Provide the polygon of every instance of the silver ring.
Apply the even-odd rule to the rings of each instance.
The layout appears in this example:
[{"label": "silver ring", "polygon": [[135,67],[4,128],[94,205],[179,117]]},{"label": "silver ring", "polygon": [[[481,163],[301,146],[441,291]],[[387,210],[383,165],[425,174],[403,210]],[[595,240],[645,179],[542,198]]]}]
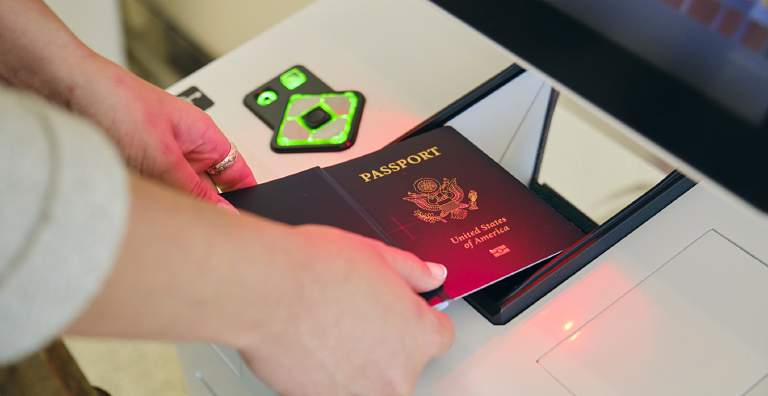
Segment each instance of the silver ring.
[{"label": "silver ring", "polygon": [[218,175],[222,173],[235,163],[238,157],[239,153],[234,143],[230,140],[230,150],[228,154],[222,161],[217,164],[206,169],[206,173],[213,175]]}]

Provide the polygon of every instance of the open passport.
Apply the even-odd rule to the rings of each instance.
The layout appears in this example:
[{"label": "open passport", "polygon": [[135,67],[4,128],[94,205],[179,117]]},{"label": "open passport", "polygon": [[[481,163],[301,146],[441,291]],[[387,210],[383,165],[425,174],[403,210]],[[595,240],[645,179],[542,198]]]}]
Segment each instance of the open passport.
[{"label": "open passport", "polygon": [[461,297],[551,257],[577,242],[584,234],[453,128],[444,127],[384,148],[376,152],[326,168],[315,168],[256,186],[222,194],[236,207],[275,220],[294,225],[311,224],[330,225],[376,239],[414,253],[422,259],[443,264],[448,268],[448,277],[440,289],[423,295],[432,306]]}]

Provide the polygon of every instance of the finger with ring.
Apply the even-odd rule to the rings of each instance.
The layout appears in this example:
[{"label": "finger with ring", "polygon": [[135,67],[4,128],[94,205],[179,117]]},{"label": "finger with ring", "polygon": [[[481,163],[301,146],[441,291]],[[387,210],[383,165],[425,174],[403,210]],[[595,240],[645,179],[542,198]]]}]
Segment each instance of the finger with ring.
[{"label": "finger with ring", "polygon": [[222,173],[234,164],[237,159],[239,154],[237,149],[234,143],[230,140],[230,150],[228,154],[221,162],[206,169],[206,173],[213,175],[218,175]]}]

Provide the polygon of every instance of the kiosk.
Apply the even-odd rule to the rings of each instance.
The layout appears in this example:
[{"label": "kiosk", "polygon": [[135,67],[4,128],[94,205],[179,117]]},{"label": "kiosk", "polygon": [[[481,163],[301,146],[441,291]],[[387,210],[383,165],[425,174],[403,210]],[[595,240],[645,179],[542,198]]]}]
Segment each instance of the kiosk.
[{"label": "kiosk", "polygon": [[[765,44],[756,50],[687,14],[691,1],[639,0],[623,6],[600,0],[585,0],[582,7],[560,0],[534,1],[319,0],[274,27],[168,89],[178,95],[194,87],[212,102],[206,110],[242,153],[260,183],[316,166],[328,166],[378,149],[408,134],[421,133],[442,125],[453,126],[587,233],[586,237],[557,257],[451,304],[445,310],[457,327],[453,349],[428,363],[419,380],[415,395],[760,395],[768,393],[768,223],[764,211],[768,205],[765,156],[768,67]],[[270,149],[271,130],[243,104],[245,96],[294,65],[304,66],[337,91],[360,91],[367,99],[356,142],[347,151],[279,154]],[[234,349],[211,344],[179,344],[179,354],[192,396],[275,394],[250,373]],[[631,23],[656,21],[668,46],[654,52],[654,36]],[[685,63],[684,54],[697,69],[674,68]],[[723,15],[736,6],[722,0]]]}]

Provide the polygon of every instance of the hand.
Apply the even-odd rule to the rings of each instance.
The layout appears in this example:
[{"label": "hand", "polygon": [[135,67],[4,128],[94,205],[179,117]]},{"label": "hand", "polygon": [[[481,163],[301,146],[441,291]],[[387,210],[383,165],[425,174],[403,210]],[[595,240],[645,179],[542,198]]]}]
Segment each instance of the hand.
[{"label": "hand", "polygon": [[95,53],[78,40],[41,0],[7,0],[0,3],[0,76],[0,80],[16,87],[32,91],[89,118],[107,132],[116,143],[130,166],[141,173],[171,185],[207,201],[231,207],[226,201],[219,197],[211,179],[224,190],[241,188],[257,183],[242,157],[230,168],[220,175],[210,178],[204,172],[207,168],[220,162],[229,153],[229,142],[208,116],[194,106],[155,87]]},{"label": "hand", "polygon": [[74,110],[91,119],[106,131],[116,143],[129,166],[142,174],[178,188],[200,199],[224,206],[230,206],[228,202],[219,196],[215,184],[225,191],[256,185],[255,178],[241,155],[232,166],[219,175],[208,175],[205,170],[223,160],[230,151],[230,143],[208,115],[193,105],[162,90],[142,80],[118,66],[99,60],[89,83],[79,85],[70,103]]},{"label": "hand", "polygon": [[253,333],[257,337],[245,338],[239,348],[245,361],[260,378],[282,395],[409,395],[415,387],[418,375],[428,360],[447,351],[454,339],[453,326],[447,316],[430,308],[415,292],[425,292],[439,287],[443,283],[444,267],[440,266],[431,272],[427,265],[410,253],[390,247],[376,241],[329,227],[303,226],[295,229],[301,249],[285,249],[286,278],[272,280],[280,286],[269,301],[254,301],[254,310],[270,307],[272,320]]},{"label": "hand", "polygon": [[87,310],[69,328],[67,333],[83,335],[212,342],[236,347],[257,376],[283,395],[384,395],[407,394],[414,389],[418,374],[429,359],[445,352],[453,342],[454,330],[448,316],[431,308],[415,293],[434,289],[443,283],[444,268],[431,268],[412,254],[355,234],[324,226],[289,226],[244,213],[237,217],[206,206],[139,177],[132,177],[131,219],[113,272]]}]

